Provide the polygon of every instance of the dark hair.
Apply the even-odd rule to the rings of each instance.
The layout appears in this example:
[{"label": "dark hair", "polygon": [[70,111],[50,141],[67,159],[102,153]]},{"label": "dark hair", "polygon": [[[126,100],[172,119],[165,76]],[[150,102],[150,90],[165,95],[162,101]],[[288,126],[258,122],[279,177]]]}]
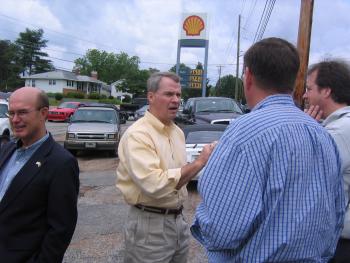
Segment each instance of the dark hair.
[{"label": "dark hair", "polygon": [[38,106],[37,104],[38,108],[39,109],[46,107],[49,108],[49,100],[47,95],[44,91],[40,91],[42,92],[39,92],[38,97],[38,102],[37,100]]},{"label": "dark hair", "polygon": [[159,83],[162,78],[165,77],[171,78],[173,80],[177,83],[181,82],[180,81],[180,78],[175,73],[169,72],[155,72],[157,73],[153,73],[149,78],[147,82],[147,90],[151,92],[156,92],[159,88]]},{"label": "dark hair", "polygon": [[308,71],[308,75],[312,74],[313,72],[317,71],[316,81],[315,81],[319,89],[330,88],[331,90],[331,96],[333,100],[337,103],[344,103],[350,106],[350,68],[349,64],[344,61],[340,60],[327,60],[314,64],[310,67]]},{"label": "dark hair", "polygon": [[256,43],[248,49],[244,56],[244,67],[248,67],[254,76],[256,81],[260,88],[267,90],[272,90],[281,93],[291,93],[293,90],[300,63],[298,51],[296,49],[293,45],[285,40],[278,38],[266,38]]}]

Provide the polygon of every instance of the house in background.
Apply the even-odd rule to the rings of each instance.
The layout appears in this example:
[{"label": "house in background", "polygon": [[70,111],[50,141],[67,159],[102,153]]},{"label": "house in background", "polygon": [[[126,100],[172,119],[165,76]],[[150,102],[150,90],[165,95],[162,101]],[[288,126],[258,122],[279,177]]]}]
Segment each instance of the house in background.
[{"label": "house in background", "polygon": [[65,94],[69,92],[80,92],[85,94],[96,93],[102,95],[106,95],[107,97],[111,95],[111,86],[97,79],[97,71],[92,71],[90,76],[84,76],[79,74],[79,70],[76,70],[76,72],[72,72],[63,70],[56,70],[53,71],[26,76],[22,77],[25,81],[25,86],[37,87],[46,92],[56,93],[57,92]]},{"label": "house in background", "polygon": [[111,97],[112,95],[115,99],[116,98],[122,102],[125,97],[125,96],[129,96],[131,98],[134,96],[131,93],[123,92],[118,89],[119,83],[120,85],[123,81],[124,80],[119,80],[117,81],[112,83],[111,86]]}]

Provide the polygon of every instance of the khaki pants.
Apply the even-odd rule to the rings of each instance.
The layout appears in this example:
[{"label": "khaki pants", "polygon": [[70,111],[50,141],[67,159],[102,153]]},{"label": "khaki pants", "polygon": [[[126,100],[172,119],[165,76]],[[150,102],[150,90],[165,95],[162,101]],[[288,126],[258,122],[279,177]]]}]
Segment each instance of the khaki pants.
[{"label": "khaki pants", "polygon": [[182,214],[175,217],[175,215],[166,215],[147,212],[131,206],[125,228],[125,252],[124,263],[157,263],[186,263],[189,246],[189,228]]}]

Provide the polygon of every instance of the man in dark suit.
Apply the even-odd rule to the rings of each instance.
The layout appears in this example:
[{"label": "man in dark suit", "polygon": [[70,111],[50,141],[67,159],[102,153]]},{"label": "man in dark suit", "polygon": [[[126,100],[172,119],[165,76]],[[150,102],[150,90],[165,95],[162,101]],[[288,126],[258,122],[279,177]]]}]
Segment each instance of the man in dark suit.
[{"label": "man in dark suit", "polygon": [[48,99],[45,93],[36,88],[25,87],[17,90],[11,95],[9,102],[9,115],[11,127],[15,137],[19,140],[7,144],[1,149],[0,156],[0,261],[8,263],[39,262],[62,262],[64,254],[71,240],[77,222],[77,200],[79,189],[79,168],[75,158],[53,140],[52,136],[46,130],[45,124],[49,107]]}]

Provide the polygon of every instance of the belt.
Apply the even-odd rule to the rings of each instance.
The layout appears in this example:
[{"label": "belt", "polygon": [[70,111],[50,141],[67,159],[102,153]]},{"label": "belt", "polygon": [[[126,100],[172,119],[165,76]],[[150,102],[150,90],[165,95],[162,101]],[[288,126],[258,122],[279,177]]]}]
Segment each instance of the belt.
[{"label": "belt", "polygon": [[143,211],[151,212],[152,213],[165,214],[165,215],[169,214],[173,214],[177,216],[178,215],[182,213],[183,206],[177,209],[159,208],[160,207],[145,206],[138,204],[137,204],[133,206]]}]

